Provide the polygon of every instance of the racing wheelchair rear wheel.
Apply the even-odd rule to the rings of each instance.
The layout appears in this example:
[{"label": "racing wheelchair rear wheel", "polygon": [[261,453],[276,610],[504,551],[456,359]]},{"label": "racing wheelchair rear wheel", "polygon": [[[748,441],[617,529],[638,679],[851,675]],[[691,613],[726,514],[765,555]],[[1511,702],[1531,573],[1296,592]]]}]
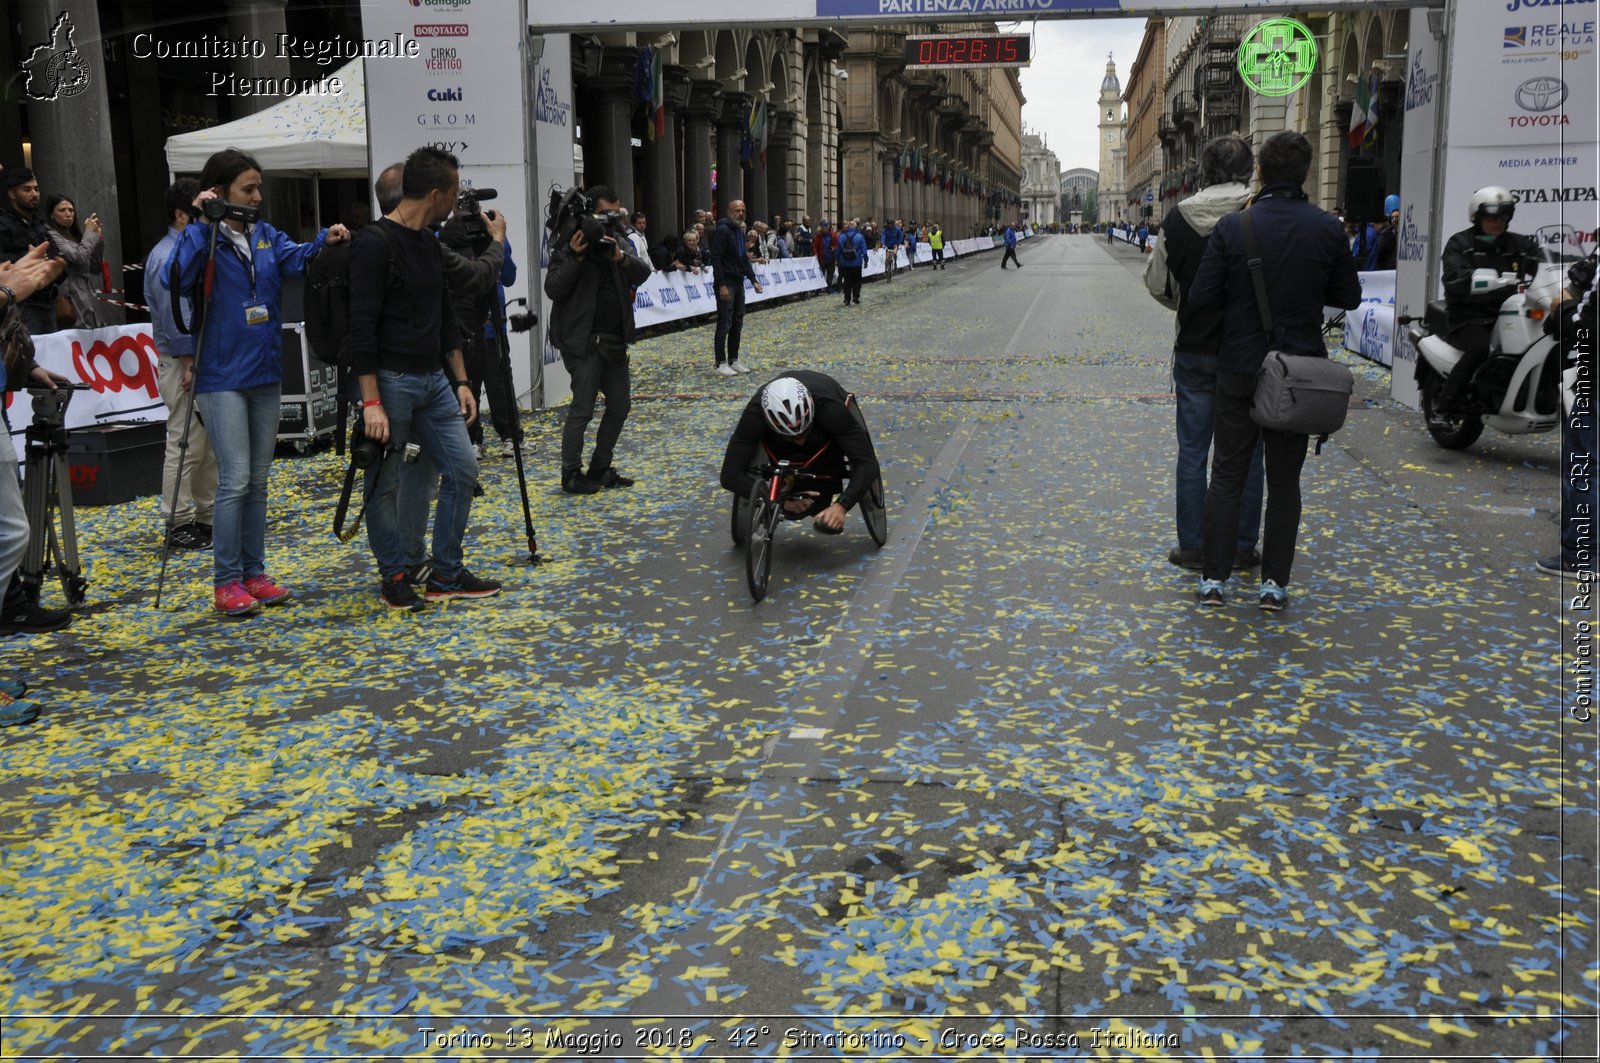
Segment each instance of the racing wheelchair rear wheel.
[{"label": "racing wheelchair rear wheel", "polygon": [[883,483],[881,473],[875,480],[861,504],[861,509],[863,520],[872,539],[878,547],[882,547],[887,541],[887,519]]},{"label": "racing wheelchair rear wheel", "polygon": [[747,576],[749,588],[754,600],[758,602],[764,598],[770,579],[774,536],[782,515],[781,505],[767,500],[768,481],[760,481],[752,490],[749,503],[751,514],[746,544]]},{"label": "racing wheelchair rear wheel", "polygon": [[732,542],[737,546],[744,545],[749,537],[751,528],[753,508],[750,498],[732,494],[731,519],[730,518]]}]

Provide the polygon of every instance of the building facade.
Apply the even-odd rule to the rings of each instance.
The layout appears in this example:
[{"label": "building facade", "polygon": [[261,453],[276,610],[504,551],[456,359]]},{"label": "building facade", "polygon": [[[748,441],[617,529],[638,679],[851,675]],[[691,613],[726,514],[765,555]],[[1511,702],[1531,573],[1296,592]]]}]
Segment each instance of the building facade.
[{"label": "building facade", "polygon": [[1036,227],[1060,224],[1063,219],[1059,211],[1061,192],[1061,177],[1058,157],[1048,147],[1045,136],[1037,133],[1024,133],[1022,140],[1021,221]]},{"label": "building facade", "polygon": [[1061,218],[1072,223],[1093,225],[1097,223],[1097,196],[1099,176],[1096,170],[1080,167],[1064,171],[1061,177],[1060,186]]},{"label": "building facade", "polygon": [[1129,71],[1129,79],[1123,97],[1128,109],[1127,167],[1125,187],[1127,219],[1136,223],[1146,221],[1155,215],[1163,169],[1163,156],[1160,135],[1160,121],[1164,113],[1165,19],[1151,18],[1146,20],[1145,30],[1138,54]]}]

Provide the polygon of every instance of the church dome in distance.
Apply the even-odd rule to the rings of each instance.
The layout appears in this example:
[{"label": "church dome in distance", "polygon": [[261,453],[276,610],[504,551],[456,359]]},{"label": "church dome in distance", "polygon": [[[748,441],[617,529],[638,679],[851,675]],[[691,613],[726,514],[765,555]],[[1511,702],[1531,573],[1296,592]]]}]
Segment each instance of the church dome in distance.
[{"label": "church dome in distance", "polygon": [[1120,83],[1116,75],[1115,63],[1108,57],[1105,77],[1102,82],[1101,93],[1110,92],[1121,95]]}]

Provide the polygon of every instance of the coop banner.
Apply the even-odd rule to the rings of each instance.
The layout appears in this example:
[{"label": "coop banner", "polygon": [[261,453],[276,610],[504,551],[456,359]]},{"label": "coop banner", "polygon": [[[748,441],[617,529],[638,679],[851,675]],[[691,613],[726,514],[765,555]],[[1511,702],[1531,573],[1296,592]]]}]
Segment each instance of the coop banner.
[{"label": "coop banner", "polygon": [[[65,426],[72,429],[114,422],[166,421],[167,412],[157,389],[157,350],[148,323],[87,330],[70,330],[33,337],[37,364],[76,383],[87,385],[87,389],[75,392],[66,411]],[[4,393],[4,403],[17,462],[23,461],[26,428],[33,419],[32,396],[23,391]]]}]

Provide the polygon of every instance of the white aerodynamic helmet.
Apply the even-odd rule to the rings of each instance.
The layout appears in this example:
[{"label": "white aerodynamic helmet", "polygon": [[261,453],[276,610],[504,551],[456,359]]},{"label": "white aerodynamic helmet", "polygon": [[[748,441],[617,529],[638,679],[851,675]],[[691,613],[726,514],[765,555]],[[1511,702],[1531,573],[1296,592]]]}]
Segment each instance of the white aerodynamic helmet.
[{"label": "white aerodynamic helmet", "polygon": [[1476,223],[1482,213],[1503,218],[1509,223],[1514,215],[1516,202],[1515,198],[1508,189],[1498,186],[1487,186],[1474,192],[1469,200],[1469,220]]},{"label": "white aerodynamic helmet", "polygon": [[770,382],[764,387],[761,397],[761,407],[766,420],[774,431],[786,437],[797,437],[805,434],[811,426],[815,411],[814,400],[805,385],[793,377],[780,377]]}]

